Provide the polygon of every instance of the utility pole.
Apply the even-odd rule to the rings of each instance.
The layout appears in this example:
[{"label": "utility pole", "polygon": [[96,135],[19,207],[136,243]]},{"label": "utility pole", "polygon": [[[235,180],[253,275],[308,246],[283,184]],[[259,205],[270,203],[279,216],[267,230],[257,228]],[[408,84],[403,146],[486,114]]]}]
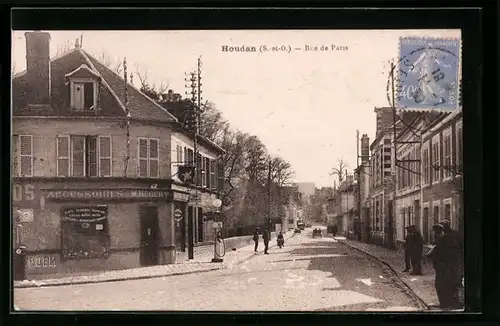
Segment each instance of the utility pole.
[{"label": "utility pole", "polygon": [[392,208],[388,215],[389,220],[388,227],[389,227],[388,234],[388,242],[389,248],[394,248],[394,243],[393,236],[394,238],[393,224],[395,219],[394,216],[396,211],[395,207],[396,191],[396,187],[395,178],[397,167],[397,136],[396,123],[397,119],[395,99],[395,85],[394,74],[395,66],[394,62],[391,62],[390,76],[391,84],[391,97],[393,117],[393,140],[394,148],[393,152],[394,164],[394,178],[391,179],[393,183],[393,189]]},{"label": "utility pole", "polygon": [[197,68],[197,72],[190,72],[191,78],[188,80],[191,82],[189,86],[191,89],[191,103],[190,103],[193,116],[193,124],[191,132],[194,140],[193,151],[193,161],[194,175],[192,185],[194,188],[194,194],[191,196],[192,204],[191,212],[188,216],[188,259],[194,259],[194,239],[196,230],[195,229],[196,221],[198,218],[198,180],[201,180],[201,173],[200,169],[202,162],[199,162],[198,158],[199,154],[198,143],[200,120],[200,110],[202,97],[201,96],[202,91],[201,88],[201,66],[202,68],[201,58],[198,58]]},{"label": "utility pole", "polygon": [[271,174],[272,162],[271,158],[269,158],[268,173],[268,206],[267,210],[268,220],[267,222],[269,231],[269,236],[271,236],[271,231],[272,233],[271,226],[272,228],[271,217]]}]

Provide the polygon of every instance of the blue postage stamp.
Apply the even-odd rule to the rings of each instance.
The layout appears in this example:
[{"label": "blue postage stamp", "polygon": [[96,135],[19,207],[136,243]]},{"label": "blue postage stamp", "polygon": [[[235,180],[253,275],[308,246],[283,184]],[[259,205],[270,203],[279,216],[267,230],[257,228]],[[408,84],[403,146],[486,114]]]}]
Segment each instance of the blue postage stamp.
[{"label": "blue postage stamp", "polygon": [[396,102],[396,107],[403,109],[426,110],[441,110],[452,111],[458,108],[459,96],[459,82],[461,65],[460,61],[461,39],[413,37],[401,37],[399,47],[399,60],[397,77]]}]

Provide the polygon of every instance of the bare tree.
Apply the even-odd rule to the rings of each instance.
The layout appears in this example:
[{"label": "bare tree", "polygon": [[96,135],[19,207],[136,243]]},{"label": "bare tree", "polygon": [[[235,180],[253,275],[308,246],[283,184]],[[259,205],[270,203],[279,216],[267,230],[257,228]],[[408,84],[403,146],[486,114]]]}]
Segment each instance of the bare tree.
[{"label": "bare tree", "polygon": [[222,117],[222,113],[216,109],[215,104],[211,102],[207,102],[203,107],[202,112],[200,116],[200,134],[217,143],[221,142],[229,127],[229,122]]},{"label": "bare tree", "polygon": [[265,146],[257,136],[250,136],[246,144],[246,149],[247,157],[245,170],[246,170],[248,178],[252,181],[255,181],[263,185],[267,184],[267,168],[269,160],[269,156],[267,150]]},{"label": "bare tree", "polygon": [[104,52],[100,52],[102,53],[98,56],[98,61],[117,74],[120,75],[123,73],[123,60],[117,59],[113,59],[111,56]]},{"label": "bare tree", "polygon": [[291,168],[291,164],[280,157],[274,157],[271,161],[271,178],[272,182],[276,184],[278,187],[282,187],[286,186],[290,184],[294,175],[294,171]]},{"label": "bare tree", "polygon": [[161,95],[165,93],[169,89],[170,85],[169,83],[165,84],[163,82],[158,86],[154,84],[149,83],[148,80],[149,74],[147,69],[141,69],[140,65],[136,65],[136,74],[139,80],[140,84],[140,90],[145,94],[155,100],[161,100]]},{"label": "bare tree", "polygon": [[330,174],[331,176],[336,175],[338,176],[339,184],[343,181],[346,173],[347,164],[345,163],[343,159],[339,159],[337,165],[337,167],[333,168],[331,173]]}]

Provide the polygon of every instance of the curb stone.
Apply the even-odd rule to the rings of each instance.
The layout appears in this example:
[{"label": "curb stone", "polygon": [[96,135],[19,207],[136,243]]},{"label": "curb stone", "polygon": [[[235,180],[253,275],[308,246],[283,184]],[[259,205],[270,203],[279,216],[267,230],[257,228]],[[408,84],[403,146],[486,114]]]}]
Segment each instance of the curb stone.
[{"label": "curb stone", "polygon": [[100,280],[85,280],[68,282],[50,283],[37,285],[33,284],[18,284],[13,287],[16,288],[39,288],[60,286],[77,285],[97,283],[105,283],[125,281],[134,280],[149,279],[166,277],[199,273],[207,272],[217,270],[225,268],[221,266],[220,268],[216,267],[204,270],[198,270],[182,272],[176,272],[168,274],[154,275],[147,275],[128,277],[123,277],[110,279]]},{"label": "curb stone", "polygon": [[416,300],[421,307],[428,311],[432,311],[431,307],[411,289],[411,287],[402,279],[391,265],[383,260],[382,260],[370,253],[362,249],[356,247],[345,242],[341,240],[335,239],[340,243],[346,246],[354,249],[368,256],[388,268],[395,276],[399,281],[404,287],[406,291],[412,298]]},{"label": "curb stone", "polygon": [[[43,283],[43,279],[40,284],[23,284],[25,283],[18,284],[14,284],[14,288],[36,288],[51,287],[60,286],[77,285],[97,283],[104,283],[125,281],[158,278],[174,276],[184,275],[207,272],[216,270],[227,269],[228,267],[227,263],[223,263],[219,266],[206,269],[199,270],[195,270],[180,272],[175,272],[166,274],[150,275],[145,275],[125,277],[112,278],[108,279],[96,280],[81,280],[51,283]],[[252,251],[252,253],[236,261],[234,265],[240,264],[250,259],[256,255]],[[285,239],[289,239],[295,235],[293,234]],[[273,247],[276,245],[272,245],[269,247]]]}]

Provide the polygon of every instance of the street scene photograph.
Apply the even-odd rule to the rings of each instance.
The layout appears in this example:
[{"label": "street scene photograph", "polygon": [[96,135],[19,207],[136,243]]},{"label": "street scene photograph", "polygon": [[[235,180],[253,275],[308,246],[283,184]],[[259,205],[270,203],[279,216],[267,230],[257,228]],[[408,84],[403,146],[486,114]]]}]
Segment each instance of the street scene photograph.
[{"label": "street scene photograph", "polygon": [[463,312],[465,307],[462,103],[462,43],[460,30],[197,30],[113,31],[12,30],[12,127],[11,150],[12,196],[12,310],[20,312],[41,311],[166,311]]}]

